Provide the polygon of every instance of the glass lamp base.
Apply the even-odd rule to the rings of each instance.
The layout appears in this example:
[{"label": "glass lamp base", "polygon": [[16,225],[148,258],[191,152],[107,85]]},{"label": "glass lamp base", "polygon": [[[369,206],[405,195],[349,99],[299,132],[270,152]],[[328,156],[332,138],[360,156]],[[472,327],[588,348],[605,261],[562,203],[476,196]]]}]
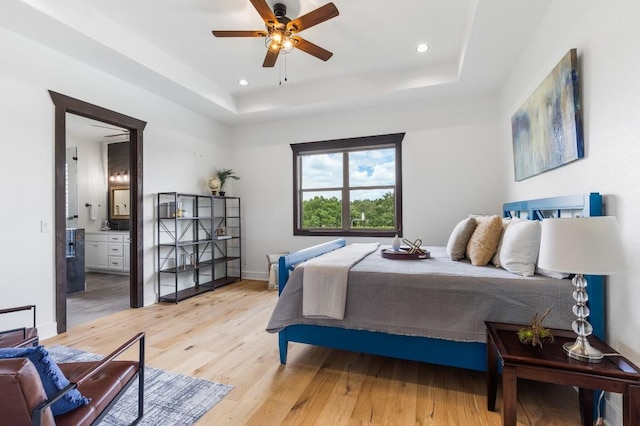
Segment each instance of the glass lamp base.
[{"label": "glass lamp base", "polygon": [[569,342],[564,344],[563,347],[569,357],[582,361],[591,362],[595,363],[599,362],[603,359],[604,355],[601,351],[592,347],[589,343],[586,338],[578,337],[575,342]]}]

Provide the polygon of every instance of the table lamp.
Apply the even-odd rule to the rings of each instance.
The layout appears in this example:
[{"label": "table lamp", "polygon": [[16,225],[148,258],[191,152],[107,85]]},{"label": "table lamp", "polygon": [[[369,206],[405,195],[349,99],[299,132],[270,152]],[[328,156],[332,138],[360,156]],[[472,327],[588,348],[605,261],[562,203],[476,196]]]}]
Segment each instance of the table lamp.
[{"label": "table lamp", "polygon": [[612,216],[543,219],[538,267],[548,270],[575,274],[572,282],[575,288],[573,298],[576,303],[572,311],[578,318],[572,322],[572,330],[578,334],[576,341],[564,344],[564,348],[569,357],[587,362],[600,362],[604,356],[602,352],[592,347],[587,340],[593,329],[587,318],[590,312],[588,306],[587,281],[583,275],[606,275],[625,271],[627,267],[622,241],[618,230],[616,218]]}]

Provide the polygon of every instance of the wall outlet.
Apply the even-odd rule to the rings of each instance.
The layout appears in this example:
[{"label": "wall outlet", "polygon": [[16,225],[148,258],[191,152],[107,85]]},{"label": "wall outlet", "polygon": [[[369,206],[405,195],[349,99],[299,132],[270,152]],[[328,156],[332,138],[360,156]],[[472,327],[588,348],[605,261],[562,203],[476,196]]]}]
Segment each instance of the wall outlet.
[{"label": "wall outlet", "polygon": [[51,222],[45,220],[41,220],[40,226],[41,224],[41,233],[50,233],[51,231]]}]

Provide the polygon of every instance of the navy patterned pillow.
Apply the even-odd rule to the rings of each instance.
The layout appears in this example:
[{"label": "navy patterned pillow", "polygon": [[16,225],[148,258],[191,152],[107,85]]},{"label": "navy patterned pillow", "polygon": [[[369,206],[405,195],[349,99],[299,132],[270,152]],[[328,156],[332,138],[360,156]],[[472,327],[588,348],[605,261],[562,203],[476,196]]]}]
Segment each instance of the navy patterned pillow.
[{"label": "navy patterned pillow", "polygon": [[[33,363],[37,370],[44,388],[46,394],[49,399],[62,389],[69,385],[69,381],[43,346],[35,346],[37,347],[19,348],[4,348],[0,349],[0,359],[21,358],[27,358]],[[78,407],[88,404],[90,400],[82,396],[79,390],[75,389],[68,392],[51,406],[53,416],[56,416],[68,412]]]}]

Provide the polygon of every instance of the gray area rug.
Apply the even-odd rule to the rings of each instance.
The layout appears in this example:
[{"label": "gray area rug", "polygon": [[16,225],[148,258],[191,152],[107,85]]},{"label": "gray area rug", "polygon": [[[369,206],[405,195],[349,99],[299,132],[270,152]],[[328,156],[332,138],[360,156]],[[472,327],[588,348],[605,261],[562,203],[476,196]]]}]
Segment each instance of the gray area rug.
[{"label": "gray area rug", "polygon": [[[144,417],[138,425],[192,425],[221,400],[232,390],[233,386],[218,383],[174,373],[150,367],[145,367]],[[136,381],[121,398],[99,425],[104,426],[117,426],[128,425],[137,417],[137,399],[138,385]],[[53,359],[57,362],[86,361],[100,360],[102,356],[63,346],[46,347]]]}]

